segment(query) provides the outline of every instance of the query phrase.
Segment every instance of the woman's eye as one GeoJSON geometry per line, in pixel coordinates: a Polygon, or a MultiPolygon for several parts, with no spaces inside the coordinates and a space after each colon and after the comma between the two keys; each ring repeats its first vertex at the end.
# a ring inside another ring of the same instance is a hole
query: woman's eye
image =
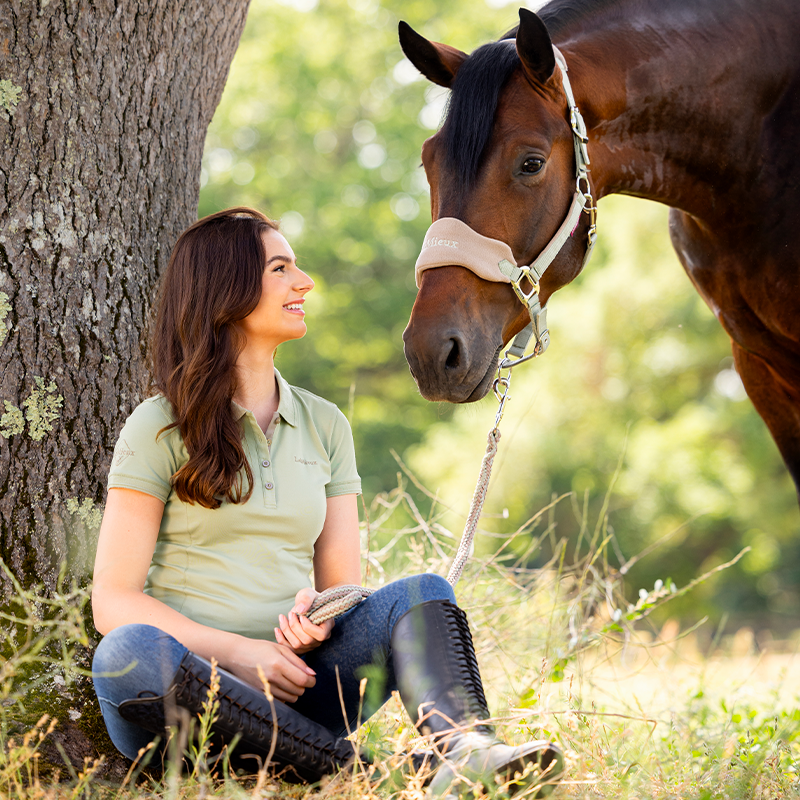
{"type": "Polygon", "coordinates": [[[285,266],[283,265],[277,265],[273,270],[273,272],[283,271],[285,270],[285,266]]]}
{"type": "Polygon", "coordinates": [[[543,168],[545,163],[544,159],[537,157],[529,157],[521,164],[521,173],[528,175],[533,175],[539,173],[543,168]]]}

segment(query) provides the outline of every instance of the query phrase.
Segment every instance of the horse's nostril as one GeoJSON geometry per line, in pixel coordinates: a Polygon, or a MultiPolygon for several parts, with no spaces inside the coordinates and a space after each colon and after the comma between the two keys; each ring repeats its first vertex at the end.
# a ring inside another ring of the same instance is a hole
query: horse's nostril
{"type": "Polygon", "coordinates": [[[450,340],[451,344],[451,348],[445,360],[445,367],[448,369],[455,369],[459,367],[461,360],[461,348],[458,339],[454,338],[450,340]]]}

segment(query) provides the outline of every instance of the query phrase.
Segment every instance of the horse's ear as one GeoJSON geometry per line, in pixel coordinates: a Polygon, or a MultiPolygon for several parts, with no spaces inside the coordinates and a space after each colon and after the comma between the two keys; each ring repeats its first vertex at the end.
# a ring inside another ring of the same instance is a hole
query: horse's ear
{"type": "Polygon", "coordinates": [[[516,36],[516,48],[526,74],[530,80],[536,84],[543,85],[547,82],[554,72],[556,63],[551,39],[548,30],[538,15],[528,9],[519,8],[520,23],[516,36]]]}
{"type": "Polygon", "coordinates": [[[451,87],[457,71],[467,57],[465,53],[447,45],[429,41],[416,32],[404,21],[400,21],[398,28],[400,42],[402,50],[411,63],[429,80],[447,88],[451,87]]]}

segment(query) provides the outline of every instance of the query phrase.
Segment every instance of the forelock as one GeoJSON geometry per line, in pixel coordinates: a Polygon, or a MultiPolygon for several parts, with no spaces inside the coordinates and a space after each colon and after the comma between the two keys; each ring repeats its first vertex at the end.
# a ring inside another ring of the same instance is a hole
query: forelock
{"type": "Polygon", "coordinates": [[[448,105],[447,115],[442,130],[445,164],[462,189],[467,189],[477,177],[485,150],[491,136],[501,92],[512,73],[521,63],[517,54],[514,39],[509,39],[484,45],[475,50],[461,65],[456,75],[448,105]]]}

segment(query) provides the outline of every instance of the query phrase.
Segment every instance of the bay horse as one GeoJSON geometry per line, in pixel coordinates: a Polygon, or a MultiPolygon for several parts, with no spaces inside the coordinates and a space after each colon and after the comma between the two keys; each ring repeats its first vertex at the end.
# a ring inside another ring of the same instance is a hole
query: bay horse
{"type": "MultiPolygon", "coordinates": [[[[579,138],[565,92],[569,83],[584,121],[590,167],[582,192],[592,201],[617,192],[668,205],[671,242],[691,281],[730,336],[736,368],[751,400],[768,427],[796,484],[800,488],[800,83],[800,2],[796,0],[553,0],[536,13],[520,8],[520,25],[498,41],[483,45],[469,55],[451,46],[430,41],[400,22],[400,42],[405,55],[427,79],[452,90],[442,129],[424,143],[421,156],[430,186],[433,224],[449,224],[468,233],[475,248],[482,242],[509,253],[508,269],[531,264],[564,222],[575,196],[579,138]]],[[[424,398],[461,403],[480,400],[490,389],[501,350],[531,319],[507,277],[485,274],[452,255],[417,274],[419,290],[404,337],[406,360],[424,398]]],[[[575,278],[583,266],[592,214],[582,213],[536,288],[541,305],[557,290],[575,278]]],[[[454,245],[454,241],[433,238],[433,244],[454,245]]]]}

